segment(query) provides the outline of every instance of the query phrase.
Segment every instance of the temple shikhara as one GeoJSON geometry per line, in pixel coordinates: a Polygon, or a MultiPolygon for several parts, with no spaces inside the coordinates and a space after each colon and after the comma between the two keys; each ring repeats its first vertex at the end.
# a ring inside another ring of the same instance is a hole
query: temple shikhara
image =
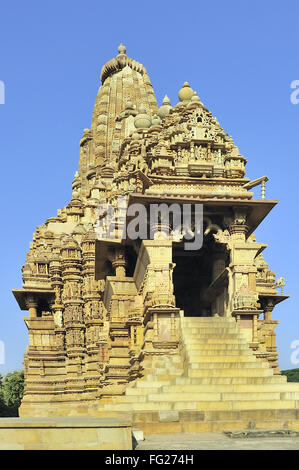
{"type": "Polygon", "coordinates": [[[119,45],[117,56],[103,66],[90,129],[85,129],[80,142],[78,170],[73,179],[71,201],[36,229],[22,270],[23,287],[12,291],[21,309],[30,311],[24,319],[29,332],[29,344],[24,357],[26,389],[20,410],[20,417],[83,416],[115,416],[128,413],[134,425],[151,432],[210,431],[256,427],[296,428],[297,410],[299,406],[299,384],[289,384],[279,370],[274,330],[279,322],[272,318],[273,308],[288,297],[283,291],[284,279],[278,278],[264,259],[265,243],[257,241],[254,232],[278,201],[266,199],[265,187],[268,177],[259,175],[253,181],[245,176],[246,158],[186,81],[179,91],[177,105],[166,96],[159,108],[146,68],[128,56],[124,45],[119,45]],[[180,208],[202,206],[201,245],[199,249],[186,249],[186,236],[175,233],[170,215],[168,223],[160,216],[158,223],[151,224],[150,209],[161,204],[180,208]],[[122,226],[117,220],[101,237],[98,228],[110,223],[99,208],[111,207],[118,217],[120,197],[126,202],[122,210],[122,225],[127,229],[135,223],[131,207],[137,204],[147,210],[140,224],[150,234],[146,237],[118,236],[122,226]]]}

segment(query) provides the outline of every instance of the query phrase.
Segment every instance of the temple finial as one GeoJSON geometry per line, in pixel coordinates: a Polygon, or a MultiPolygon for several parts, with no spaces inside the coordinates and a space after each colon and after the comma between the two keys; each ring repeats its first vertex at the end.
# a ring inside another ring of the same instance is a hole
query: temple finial
{"type": "Polygon", "coordinates": [[[118,48],[118,53],[121,54],[126,54],[126,46],[125,48],[124,44],[121,43],[118,48]]]}

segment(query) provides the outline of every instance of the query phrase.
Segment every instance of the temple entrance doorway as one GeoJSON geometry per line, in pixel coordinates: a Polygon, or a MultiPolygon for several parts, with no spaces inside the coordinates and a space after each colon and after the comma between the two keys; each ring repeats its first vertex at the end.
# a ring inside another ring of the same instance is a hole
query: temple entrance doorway
{"type": "Polygon", "coordinates": [[[201,249],[196,251],[185,251],[183,247],[178,245],[173,247],[173,261],[176,265],[173,272],[174,293],[177,307],[184,311],[184,317],[207,317],[212,316],[215,311],[215,303],[217,303],[217,297],[220,291],[214,287],[214,281],[219,273],[227,264],[226,254],[220,252],[211,234],[205,238],[201,249]],[[219,272],[219,255],[221,260],[219,272]],[[217,264],[217,271],[214,269],[217,264]]]}

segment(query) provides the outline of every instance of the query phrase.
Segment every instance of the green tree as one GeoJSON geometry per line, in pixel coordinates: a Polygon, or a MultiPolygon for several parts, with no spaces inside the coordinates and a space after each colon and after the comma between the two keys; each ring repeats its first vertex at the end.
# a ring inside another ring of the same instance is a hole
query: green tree
{"type": "Polygon", "coordinates": [[[0,417],[6,415],[6,408],[7,408],[4,401],[3,386],[3,377],[0,373],[0,417]]]}
{"type": "Polygon", "coordinates": [[[296,369],[285,370],[281,371],[282,374],[287,376],[287,381],[290,382],[299,382],[299,370],[298,368],[296,369]]]}
{"type": "Polygon", "coordinates": [[[7,373],[2,381],[2,391],[4,403],[6,406],[6,410],[4,410],[4,415],[1,416],[18,416],[18,409],[21,403],[22,398],[24,393],[24,374],[23,370],[19,370],[9,373],[7,373]]]}

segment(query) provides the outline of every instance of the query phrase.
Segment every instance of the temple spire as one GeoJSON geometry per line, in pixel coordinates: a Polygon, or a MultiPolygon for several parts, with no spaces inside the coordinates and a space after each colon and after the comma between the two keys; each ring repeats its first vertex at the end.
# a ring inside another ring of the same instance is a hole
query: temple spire
{"type": "MultiPolygon", "coordinates": [[[[142,103],[151,117],[158,112],[158,108],[156,98],[151,83],[144,66],[126,55],[126,46],[122,43],[118,47],[118,55],[106,63],[103,67],[101,73],[101,79],[102,85],[98,92],[94,108],[91,130],[92,131],[94,147],[94,154],[90,162],[96,166],[100,166],[107,160],[116,162],[121,142],[126,136],[130,128],[130,124],[127,119],[133,112],[125,112],[129,101],[131,109],[137,111],[142,103]]],[[[133,122],[131,127],[135,128],[133,122]]]]}

